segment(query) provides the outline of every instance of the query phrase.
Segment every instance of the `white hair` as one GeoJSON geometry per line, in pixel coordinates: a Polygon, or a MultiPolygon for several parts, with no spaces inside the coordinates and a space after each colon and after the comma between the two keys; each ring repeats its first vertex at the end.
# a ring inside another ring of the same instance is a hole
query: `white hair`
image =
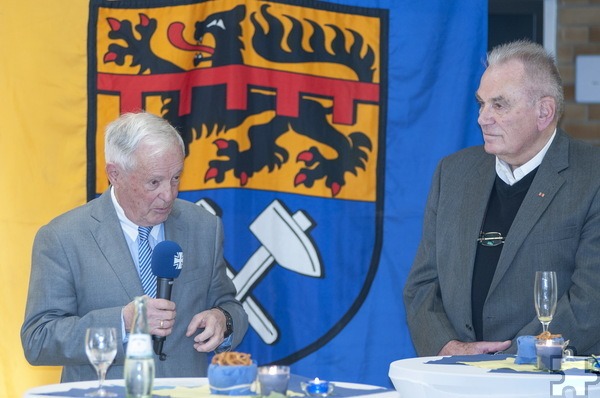
{"type": "Polygon", "coordinates": [[[541,45],[525,40],[520,40],[504,44],[493,49],[487,56],[487,65],[491,66],[503,64],[509,61],[516,60],[523,64],[525,71],[525,79],[531,100],[535,100],[547,96],[554,98],[556,105],[556,119],[560,118],[564,110],[564,96],[562,82],[554,57],[545,50],[541,45]]]}
{"type": "Polygon", "coordinates": [[[164,119],[158,116],[145,112],[137,113],[125,113],[115,120],[107,125],[105,132],[105,159],[106,163],[113,163],[121,166],[126,170],[132,170],[135,166],[135,159],[133,155],[141,142],[147,143],[159,152],[171,147],[176,146],[180,147],[184,157],[185,155],[185,145],[180,135],[175,128],[164,119]]]}

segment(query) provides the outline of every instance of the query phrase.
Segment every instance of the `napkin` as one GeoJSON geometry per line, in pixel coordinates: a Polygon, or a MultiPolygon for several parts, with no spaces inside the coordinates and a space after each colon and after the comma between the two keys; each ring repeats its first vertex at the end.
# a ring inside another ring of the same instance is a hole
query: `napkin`
{"type": "Polygon", "coordinates": [[[514,362],[516,364],[536,364],[536,359],[535,336],[524,335],[526,336],[519,336],[517,339],[517,355],[514,362]]]}

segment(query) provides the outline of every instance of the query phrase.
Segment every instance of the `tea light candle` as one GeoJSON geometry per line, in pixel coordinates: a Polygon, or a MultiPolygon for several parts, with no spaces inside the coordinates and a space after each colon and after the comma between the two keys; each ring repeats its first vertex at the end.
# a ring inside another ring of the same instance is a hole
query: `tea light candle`
{"type": "Polygon", "coordinates": [[[307,382],[301,381],[300,385],[305,394],[310,397],[316,397],[325,398],[333,392],[334,388],[334,384],[324,380],[320,380],[319,378],[314,378],[316,379],[307,382]]]}
{"type": "Polygon", "coordinates": [[[286,395],[290,374],[288,366],[267,366],[258,368],[258,379],[260,386],[260,391],[262,396],[268,396],[273,392],[286,395]]]}
{"type": "Polygon", "coordinates": [[[315,379],[308,382],[306,386],[306,391],[307,393],[312,395],[313,394],[317,395],[318,394],[327,394],[329,391],[329,382],[324,380],[320,380],[319,378],[315,378],[315,379]]]}
{"type": "Polygon", "coordinates": [[[557,371],[561,370],[562,361],[563,353],[563,347],[562,343],[557,344],[552,342],[551,340],[547,340],[546,343],[537,343],[536,346],[537,364],[537,368],[541,370],[557,371]]]}

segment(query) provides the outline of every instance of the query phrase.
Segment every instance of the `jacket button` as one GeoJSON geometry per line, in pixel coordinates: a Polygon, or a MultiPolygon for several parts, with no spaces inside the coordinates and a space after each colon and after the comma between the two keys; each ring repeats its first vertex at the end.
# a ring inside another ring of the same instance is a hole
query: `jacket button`
{"type": "Polygon", "coordinates": [[[467,324],[465,326],[469,331],[473,331],[471,330],[473,329],[471,325],[467,324]]]}

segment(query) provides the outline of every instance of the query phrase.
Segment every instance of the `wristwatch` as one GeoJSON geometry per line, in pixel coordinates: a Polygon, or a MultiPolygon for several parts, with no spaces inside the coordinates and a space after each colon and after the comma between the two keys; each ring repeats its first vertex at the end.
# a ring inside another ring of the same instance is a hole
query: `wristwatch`
{"type": "Polygon", "coordinates": [[[213,307],[221,311],[224,315],[226,319],[226,330],[224,334],[224,338],[226,338],[230,336],[233,332],[233,323],[232,318],[228,311],[219,306],[215,307],[213,307]]]}

